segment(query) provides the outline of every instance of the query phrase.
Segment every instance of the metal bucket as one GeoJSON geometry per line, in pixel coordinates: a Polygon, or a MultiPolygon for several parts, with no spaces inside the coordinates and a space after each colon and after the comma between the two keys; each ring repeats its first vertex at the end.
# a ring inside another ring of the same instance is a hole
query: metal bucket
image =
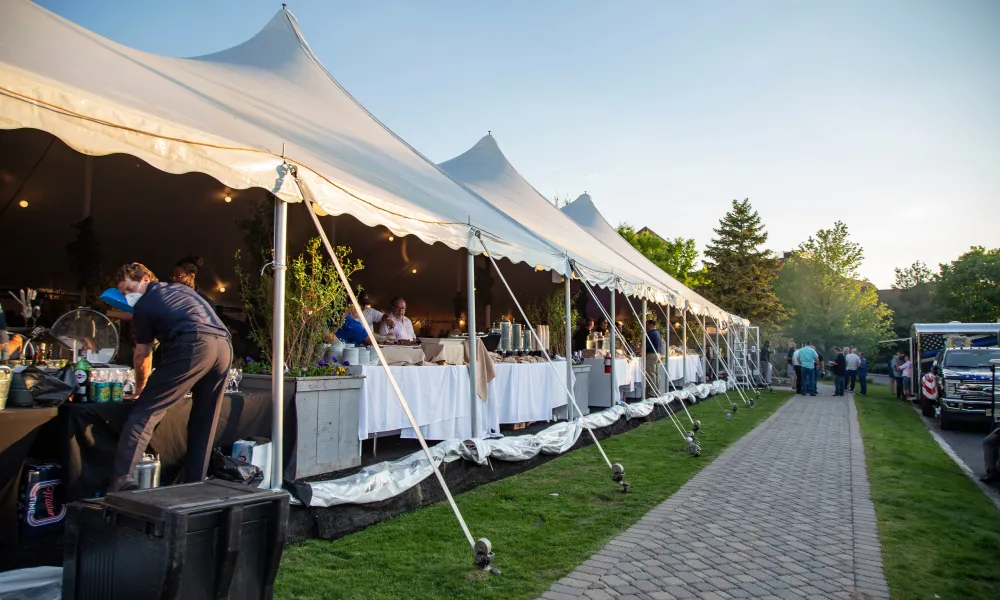
{"type": "Polygon", "coordinates": [[[144,454],[143,458],[136,466],[132,474],[132,477],[138,485],[140,489],[147,489],[159,487],[160,483],[160,472],[161,464],[158,455],[148,454],[144,454]]]}

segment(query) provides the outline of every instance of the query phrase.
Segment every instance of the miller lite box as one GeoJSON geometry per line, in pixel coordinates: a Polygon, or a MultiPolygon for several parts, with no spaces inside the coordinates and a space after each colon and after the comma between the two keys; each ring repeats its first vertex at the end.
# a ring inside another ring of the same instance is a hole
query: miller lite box
{"type": "Polygon", "coordinates": [[[20,522],[22,539],[43,536],[60,530],[60,524],[66,515],[67,509],[63,501],[63,486],[61,480],[61,468],[59,464],[50,462],[36,462],[29,459],[25,464],[23,476],[20,487],[18,501],[18,517],[20,522]]]}

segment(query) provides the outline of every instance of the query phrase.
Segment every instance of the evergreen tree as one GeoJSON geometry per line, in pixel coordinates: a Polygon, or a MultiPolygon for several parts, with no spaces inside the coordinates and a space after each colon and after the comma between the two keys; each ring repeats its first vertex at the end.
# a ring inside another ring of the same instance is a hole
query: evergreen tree
{"type": "Polygon", "coordinates": [[[731,210],[721,219],[719,227],[714,230],[716,236],[705,250],[705,262],[707,283],[700,289],[707,298],[725,310],[749,319],[752,324],[767,328],[775,327],[784,317],[784,310],[774,292],[773,283],[777,276],[780,264],[771,251],[763,248],[768,236],[757,211],[752,208],[749,198],[742,201],[733,200],[731,210]]]}

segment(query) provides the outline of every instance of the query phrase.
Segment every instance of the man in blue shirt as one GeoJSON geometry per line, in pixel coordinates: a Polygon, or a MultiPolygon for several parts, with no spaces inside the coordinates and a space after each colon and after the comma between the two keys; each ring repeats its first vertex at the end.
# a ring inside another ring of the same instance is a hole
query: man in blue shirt
{"type": "Polygon", "coordinates": [[[660,371],[658,363],[658,355],[662,340],[660,334],[656,329],[656,322],[649,319],[646,323],[645,350],[646,348],[645,369],[646,375],[645,398],[659,397],[660,393],[660,371]]]}
{"type": "Polygon", "coordinates": [[[802,376],[802,393],[812,396],[817,396],[816,370],[816,363],[818,359],[818,353],[808,340],[798,352],[802,376]]]}
{"type": "Polygon", "coordinates": [[[146,267],[138,263],[130,263],[121,267],[116,277],[118,290],[127,295],[142,294],[135,303],[132,319],[136,345],[133,355],[136,403],[123,428],[113,466],[110,493],[138,488],[130,474],[145,452],[156,426],[170,408],[191,392],[193,396],[188,426],[188,453],[184,476],[185,482],[201,482],[205,476],[232,357],[229,333],[210,304],[189,287],[178,283],[160,283],[146,267]],[[159,341],[162,354],[160,365],[150,374],[153,340],[159,341]]]}

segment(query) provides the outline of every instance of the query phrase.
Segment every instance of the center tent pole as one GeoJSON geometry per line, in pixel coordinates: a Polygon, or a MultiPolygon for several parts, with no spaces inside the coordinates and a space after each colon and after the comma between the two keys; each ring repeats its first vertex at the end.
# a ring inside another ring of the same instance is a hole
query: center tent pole
{"type": "Polygon", "coordinates": [[[472,436],[474,438],[483,437],[482,405],[478,395],[478,341],[476,335],[475,267],[475,256],[470,250],[466,250],[467,258],[467,319],[469,347],[469,357],[468,362],[469,370],[472,436]]]}
{"type": "Polygon", "coordinates": [[[688,383],[687,338],[687,313],[690,307],[689,301],[685,300],[683,313],[682,314],[682,334],[683,338],[682,343],[682,390],[688,383]]]}
{"type": "MultiPolygon", "coordinates": [[[[647,369],[647,363],[646,359],[647,349],[647,344],[645,338],[640,341],[642,347],[641,356],[642,371],[644,375],[643,388],[643,397],[645,398],[646,392],[651,380],[650,374],[647,369]]],[[[647,301],[644,297],[642,300],[642,317],[640,327],[644,334],[644,338],[646,337],[647,305],[647,301]]],[[[657,388],[653,397],[659,397],[659,391],[657,388]]],[[[658,352],[658,348],[653,350],[658,352]]],[[[653,368],[658,368],[658,364],[657,366],[653,368]]]]}
{"type": "Polygon", "coordinates": [[[616,276],[610,289],[610,324],[611,333],[610,346],[610,364],[611,384],[612,406],[618,404],[619,398],[619,391],[617,383],[616,348],[617,337],[616,312],[616,294],[618,286],[618,279],[616,276]]]}
{"type": "Polygon", "coordinates": [[[276,490],[282,489],[283,479],[284,389],[284,364],[285,278],[287,267],[287,221],[288,207],[286,201],[275,195],[275,212],[274,221],[273,256],[274,282],[272,316],[272,361],[271,368],[272,378],[271,489],[276,490]]]}

